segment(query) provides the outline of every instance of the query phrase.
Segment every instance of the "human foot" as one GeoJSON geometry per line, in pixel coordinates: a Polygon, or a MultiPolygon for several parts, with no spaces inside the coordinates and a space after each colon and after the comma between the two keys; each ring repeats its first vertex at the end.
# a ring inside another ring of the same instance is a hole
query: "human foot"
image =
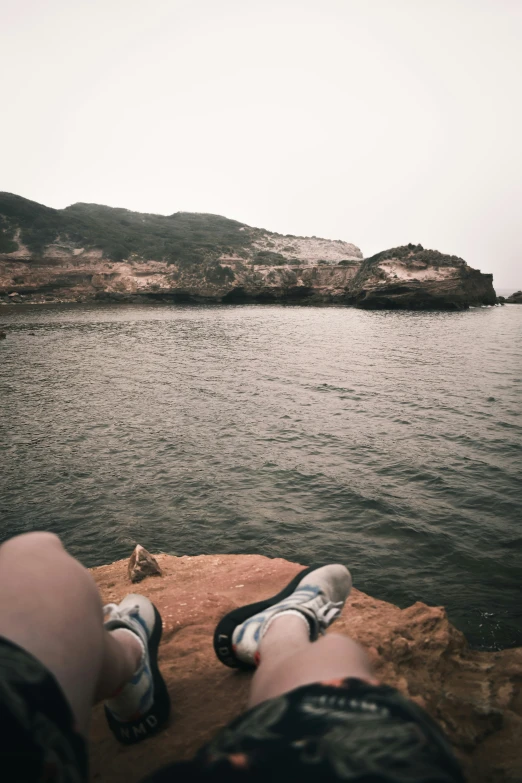
{"type": "Polygon", "coordinates": [[[255,667],[258,661],[258,649],[262,638],[272,621],[284,613],[290,613],[303,618],[309,625],[310,640],[315,641],[340,614],[351,589],[351,575],[344,565],[333,564],[317,568],[309,568],[299,573],[281,592],[269,599],[241,607],[227,614],[217,625],[214,636],[214,649],[219,660],[226,665],[235,668],[250,669],[255,667]]]}
{"type": "Polygon", "coordinates": [[[108,604],[103,611],[108,614],[105,621],[106,630],[126,629],[136,635],[142,646],[143,650],[140,662],[132,678],[112,697],[105,704],[105,713],[109,726],[116,737],[122,744],[134,744],[157,732],[168,720],[170,709],[170,700],[166,686],[158,667],[157,659],[162,630],[162,621],[159,612],[149,599],[139,594],[128,594],[120,604],[108,604]]]}

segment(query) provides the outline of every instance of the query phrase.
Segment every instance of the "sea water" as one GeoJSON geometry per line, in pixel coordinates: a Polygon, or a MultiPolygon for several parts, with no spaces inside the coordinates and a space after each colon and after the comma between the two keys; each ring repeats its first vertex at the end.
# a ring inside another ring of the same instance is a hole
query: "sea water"
{"type": "Polygon", "coordinates": [[[87,567],[127,557],[137,541],[150,550],[185,555],[212,553],[257,553],[307,564],[340,561],[351,567],[356,587],[404,607],[417,600],[446,606],[451,619],[476,646],[491,648],[522,644],[520,585],[522,554],[520,483],[522,472],[522,306],[511,305],[452,313],[384,311],[367,312],[345,307],[117,305],[4,306],[0,316],[8,338],[0,342],[0,532],[2,540],[27,530],[53,530],[87,567]]]}

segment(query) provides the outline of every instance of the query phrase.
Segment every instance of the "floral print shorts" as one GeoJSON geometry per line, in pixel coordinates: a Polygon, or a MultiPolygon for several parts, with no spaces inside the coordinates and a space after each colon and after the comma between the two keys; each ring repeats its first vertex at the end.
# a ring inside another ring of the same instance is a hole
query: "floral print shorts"
{"type": "Polygon", "coordinates": [[[82,783],[87,780],[88,762],[85,740],[75,731],[73,714],[56,680],[39,661],[19,646],[4,638],[0,638],[0,776],[3,781],[14,783],[82,783]]]}
{"type": "Polygon", "coordinates": [[[147,779],[146,783],[179,783],[183,781],[231,781],[283,783],[325,783],[329,781],[345,781],[351,783],[464,783],[464,778],[451,749],[440,728],[422,709],[400,695],[394,688],[367,684],[357,679],[349,679],[307,685],[260,704],[241,716],[220,732],[211,743],[201,749],[193,761],[170,765],[147,779]]]}
{"type": "MultiPolygon", "coordinates": [[[[373,686],[356,679],[307,685],[257,705],[227,726],[189,762],[173,763],[151,775],[143,783],[253,782],[276,783],[325,783],[329,781],[346,781],[350,783],[464,783],[464,778],[449,746],[437,724],[420,708],[388,686],[373,686]]],[[[12,642],[0,638],[0,762],[3,780],[15,783],[87,783],[88,762],[86,742],[75,730],[72,712],[56,680],[37,659],[12,642]]]]}

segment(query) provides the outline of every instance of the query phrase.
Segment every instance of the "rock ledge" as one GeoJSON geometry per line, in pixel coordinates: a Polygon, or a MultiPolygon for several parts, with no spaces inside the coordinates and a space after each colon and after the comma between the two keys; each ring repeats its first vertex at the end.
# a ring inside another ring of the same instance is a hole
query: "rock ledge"
{"type": "MultiPolygon", "coordinates": [[[[91,776],[96,782],[133,783],[170,761],[188,758],[220,728],[245,709],[250,675],[227,669],[216,660],[212,647],[212,634],[219,617],[235,607],[275,593],[303,567],[292,562],[253,555],[233,555],[178,557],[163,554],[155,556],[164,576],[144,579],[137,589],[156,603],[164,619],[164,633],[160,651],[162,668],[171,694],[173,709],[170,725],[161,734],[138,746],[126,748],[117,746],[105,723],[101,706],[96,707],[91,734],[91,776]]],[[[403,610],[354,589],[341,617],[332,629],[349,635],[367,647],[379,678],[426,708],[439,721],[451,739],[469,777],[475,783],[519,783],[522,779],[522,648],[491,652],[470,651],[464,636],[449,623],[443,608],[417,603],[403,610]]],[[[134,589],[127,576],[127,560],[91,569],[105,602],[117,601],[134,589]]]]}

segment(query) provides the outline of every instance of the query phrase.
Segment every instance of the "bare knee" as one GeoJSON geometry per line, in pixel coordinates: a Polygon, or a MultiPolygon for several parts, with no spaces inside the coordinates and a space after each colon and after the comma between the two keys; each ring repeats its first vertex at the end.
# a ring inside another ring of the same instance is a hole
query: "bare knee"
{"type": "Polygon", "coordinates": [[[65,550],[59,537],[51,532],[39,531],[21,534],[10,539],[0,546],[0,558],[2,562],[2,575],[9,581],[29,586],[33,589],[39,584],[48,592],[54,589],[62,604],[66,602],[69,594],[76,596],[80,589],[84,603],[101,608],[100,596],[92,576],[84,566],[65,550]],[[74,587],[72,594],[68,587],[74,587]]]}
{"type": "Polygon", "coordinates": [[[15,553],[22,553],[30,551],[36,551],[40,552],[47,549],[63,549],[62,543],[59,537],[53,533],[44,531],[35,531],[21,534],[9,539],[0,546],[0,554],[15,553]]]}
{"type": "Polygon", "coordinates": [[[324,649],[328,648],[328,649],[351,652],[356,650],[363,655],[366,654],[363,647],[357,642],[350,637],[346,635],[338,633],[329,633],[319,639],[318,641],[324,649]]]}
{"type": "Polygon", "coordinates": [[[319,639],[316,645],[320,645],[322,654],[327,653],[333,656],[346,657],[351,660],[355,660],[369,664],[369,659],[365,648],[357,642],[348,636],[337,633],[330,633],[319,639]]]}
{"type": "Polygon", "coordinates": [[[329,660],[332,664],[346,669],[346,676],[359,678],[371,682],[376,682],[373,673],[373,669],[367,652],[364,647],[354,640],[345,635],[331,633],[322,638],[314,646],[316,655],[322,659],[329,660]]]}
{"type": "Polygon", "coordinates": [[[265,700],[302,686],[318,682],[336,684],[348,678],[360,679],[371,684],[378,684],[373,674],[370,662],[364,648],[346,635],[330,633],[311,644],[307,644],[287,657],[261,658],[261,663],[254,677],[249,704],[252,706],[265,700]]]}
{"type": "Polygon", "coordinates": [[[62,619],[67,624],[77,612],[83,615],[85,623],[101,627],[102,613],[101,598],[91,573],[64,548],[58,536],[50,532],[38,531],[13,537],[0,546],[0,589],[2,609],[0,622],[9,615],[8,606],[26,620],[30,614],[34,625],[34,616],[45,617],[45,621],[60,629],[59,633],[63,636],[62,619]]]}

